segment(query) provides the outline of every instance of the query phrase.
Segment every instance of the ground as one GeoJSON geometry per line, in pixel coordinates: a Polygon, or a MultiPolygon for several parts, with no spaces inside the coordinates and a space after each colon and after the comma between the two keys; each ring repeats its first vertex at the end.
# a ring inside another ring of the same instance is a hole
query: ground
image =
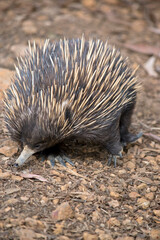
{"type": "Polygon", "coordinates": [[[150,0],[146,1],[122,0],[105,0],[101,1],[91,0],[83,0],[79,1],[67,0],[54,1],[50,0],[33,1],[29,0],[1,0],[0,5],[0,98],[1,102],[0,155],[0,239],[50,239],[66,240],[71,239],[98,240],[110,240],[114,239],[123,240],[160,239],[160,139],[160,54],[160,2],[150,0]],[[48,38],[53,41],[64,37],[71,38],[80,37],[84,33],[86,37],[100,38],[119,48],[124,56],[128,56],[133,67],[139,66],[138,78],[142,85],[132,122],[132,130],[138,133],[143,130],[144,136],[133,144],[127,147],[127,151],[123,153],[123,159],[118,159],[117,167],[107,165],[107,152],[100,147],[77,142],[69,143],[65,147],[75,167],[67,165],[67,168],[57,164],[53,169],[48,161],[42,162],[33,155],[31,161],[18,170],[13,165],[19,154],[17,145],[10,140],[3,123],[3,95],[2,91],[6,89],[10,82],[17,56],[24,55],[24,50],[27,46],[28,40],[36,40],[37,44],[48,38]]]}

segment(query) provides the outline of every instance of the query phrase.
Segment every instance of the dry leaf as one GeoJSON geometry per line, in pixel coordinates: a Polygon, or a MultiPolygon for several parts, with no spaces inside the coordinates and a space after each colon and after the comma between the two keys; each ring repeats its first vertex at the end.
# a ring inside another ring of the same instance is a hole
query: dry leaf
{"type": "Polygon", "coordinates": [[[33,178],[43,182],[47,182],[47,179],[46,179],[39,175],[26,173],[21,173],[20,176],[24,178],[33,178]]]}
{"type": "Polygon", "coordinates": [[[160,57],[160,48],[158,47],[145,44],[135,44],[127,43],[123,45],[125,47],[133,51],[138,52],[144,54],[150,55],[154,55],[160,57]]]}

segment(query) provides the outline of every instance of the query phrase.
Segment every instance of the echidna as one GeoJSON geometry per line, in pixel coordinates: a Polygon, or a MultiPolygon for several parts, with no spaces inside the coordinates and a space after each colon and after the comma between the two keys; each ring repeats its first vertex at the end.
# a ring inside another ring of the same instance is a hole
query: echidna
{"type": "MultiPolygon", "coordinates": [[[[63,40],[53,43],[48,40],[46,40],[42,48],[34,44],[33,48],[29,45],[29,51],[24,58],[19,58],[14,80],[5,95],[5,122],[12,139],[18,142],[24,148],[16,162],[16,165],[20,166],[33,154],[56,146],[60,143],[71,138],[82,139],[100,144],[105,147],[110,155],[109,162],[113,159],[116,166],[116,155],[120,155],[124,145],[130,142],[137,140],[142,134],[132,135],[128,130],[131,122],[131,118],[136,101],[136,97],[139,86],[134,70],[129,67],[126,59],[121,56],[120,52],[106,42],[99,40],[86,40],[83,36],[81,39],[63,40]]],[[[69,161],[68,157],[52,155],[52,164],[56,158],[65,165],[65,161],[69,161]]]]}

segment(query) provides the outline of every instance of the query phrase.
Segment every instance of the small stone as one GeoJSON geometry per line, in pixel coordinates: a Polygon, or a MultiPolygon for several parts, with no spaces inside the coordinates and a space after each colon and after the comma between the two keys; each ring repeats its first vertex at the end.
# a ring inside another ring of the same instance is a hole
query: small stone
{"type": "Polygon", "coordinates": [[[126,219],[123,221],[123,225],[130,225],[131,221],[130,219],[126,219]]]}
{"type": "Polygon", "coordinates": [[[99,235],[99,239],[102,240],[113,240],[112,236],[109,234],[103,234],[103,233],[99,235]]]}
{"type": "Polygon", "coordinates": [[[99,212],[98,211],[94,211],[92,214],[92,218],[93,222],[97,222],[97,221],[99,218],[99,212]]]}
{"type": "Polygon", "coordinates": [[[128,168],[133,172],[135,168],[135,163],[130,161],[126,163],[126,168],[128,168]]]}
{"type": "Polygon", "coordinates": [[[85,216],[84,214],[83,214],[75,213],[75,216],[77,220],[82,222],[83,220],[84,222],[85,216]]]}
{"type": "Polygon", "coordinates": [[[140,226],[141,225],[143,224],[143,217],[138,217],[136,220],[140,226]]]}
{"type": "Polygon", "coordinates": [[[73,211],[68,202],[66,202],[62,203],[62,204],[58,206],[56,210],[52,212],[52,216],[53,220],[57,221],[67,219],[73,217],[74,214],[73,211]]]}
{"type": "Polygon", "coordinates": [[[14,175],[12,175],[11,178],[12,180],[17,181],[18,181],[18,182],[23,180],[23,177],[14,175]]]}
{"type": "Polygon", "coordinates": [[[119,207],[120,203],[116,200],[111,200],[113,201],[108,202],[109,206],[115,208],[115,207],[119,207]]]}
{"type": "Polygon", "coordinates": [[[141,183],[141,184],[137,186],[137,189],[142,190],[148,187],[147,186],[145,183],[141,183]]]}
{"type": "Polygon", "coordinates": [[[116,226],[120,226],[120,224],[119,220],[113,217],[114,218],[110,218],[107,223],[108,227],[116,226]]]}
{"type": "Polygon", "coordinates": [[[133,199],[138,198],[136,197],[140,197],[140,195],[136,192],[131,192],[130,194],[129,192],[129,197],[133,199]]]}
{"type": "Polygon", "coordinates": [[[42,221],[28,217],[25,219],[25,225],[31,227],[32,227],[37,230],[41,230],[45,229],[46,226],[45,223],[42,222],[42,221]]]}
{"type": "Polygon", "coordinates": [[[57,235],[61,234],[63,230],[64,223],[62,222],[63,223],[59,223],[55,224],[55,228],[56,227],[54,231],[54,234],[57,235]]]}
{"type": "Polygon", "coordinates": [[[150,201],[149,201],[144,198],[140,198],[137,200],[138,206],[139,206],[143,208],[143,209],[147,209],[149,207],[150,203],[150,201]]]}
{"type": "Polygon", "coordinates": [[[119,170],[118,174],[119,172],[119,176],[120,175],[126,174],[126,170],[124,169],[120,170],[119,170]]]}
{"type": "Polygon", "coordinates": [[[11,209],[11,207],[8,207],[4,209],[5,214],[6,213],[10,211],[11,209]]]}
{"type": "Polygon", "coordinates": [[[148,193],[145,195],[146,198],[150,200],[150,201],[154,199],[154,193],[152,192],[148,193]]]}
{"type": "Polygon", "coordinates": [[[100,185],[100,190],[104,192],[106,191],[106,186],[103,184],[100,185]]]}
{"type": "Polygon", "coordinates": [[[33,34],[37,33],[37,29],[35,25],[31,20],[26,20],[28,21],[23,22],[22,27],[23,31],[27,34],[33,34]]]}
{"type": "Polygon", "coordinates": [[[119,237],[115,239],[117,240],[134,240],[134,238],[129,236],[122,236],[124,237],[119,237]]]}
{"type": "Polygon", "coordinates": [[[0,222],[0,228],[1,230],[4,226],[4,222],[0,222]]]}
{"type": "Polygon", "coordinates": [[[41,203],[43,206],[47,204],[48,200],[48,198],[44,196],[43,196],[41,200],[41,203]]]}
{"type": "Polygon", "coordinates": [[[152,229],[150,233],[151,240],[160,240],[160,229],[152,229]]]}
{"type": "Polygon", "coordinates": [[[71,239],[65,236],[59,236],[58,240],[69,240],[71,239]]]}
{"type": "Polygon", "coordinates": [[[28,201],[29,199],[29,197],[24,197],[26,196],[19,198],[23,201],[28,201]]]}
{"type": "Polygon", "coordinates": [[[53,204],[56,205],[59,203],[59,199],[57,198],[58,199],[53,199],[53,204]]]}
{"type": "Polygon", "coordinates": [[[153,210],[154,214],[159,217],[160,217],[160,210],[153,210]]]}
{"type": "Polygon", "coordinates": [[[94,10],[96,6],[96,0],[82,0],[82,4],[86,7],[92,10],[94,10]]]}
{"type": "Polygon", "coordinates": [[[110,195],[112,197],[116,199],[121,197],[120,196],[119,193],[112,191],[111,190],[110,195]]]}
{"type": "Polygon", "coordinates": [[[153,192],[156,192],[157,190],[157,186],[153,186],[149,189],[153,192]]]}
{"type": "Polygon", "coordinates": [[[98,240],[98,239],[97,235],[94,235],[87,232],[84,232],[83,235],[83,239],[86,240],[98,240]]]}

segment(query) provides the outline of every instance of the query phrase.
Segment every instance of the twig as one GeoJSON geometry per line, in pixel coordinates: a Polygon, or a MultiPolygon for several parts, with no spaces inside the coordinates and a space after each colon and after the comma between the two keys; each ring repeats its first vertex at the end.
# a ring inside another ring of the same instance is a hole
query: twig
{"type": "Polygon", "coordinates": [[[144,123],[140,122],[139,122],[141,125],[148,129],[153,130],[160,130],[160,128],[155,127],[151,127],[144,123]]]}
{"type": "Polygon", "coordinates": [[[160,142],[160,137],[154,134],[150,133],[145,133],[142,135],[153,139],[159,142],[160,142]]]}

